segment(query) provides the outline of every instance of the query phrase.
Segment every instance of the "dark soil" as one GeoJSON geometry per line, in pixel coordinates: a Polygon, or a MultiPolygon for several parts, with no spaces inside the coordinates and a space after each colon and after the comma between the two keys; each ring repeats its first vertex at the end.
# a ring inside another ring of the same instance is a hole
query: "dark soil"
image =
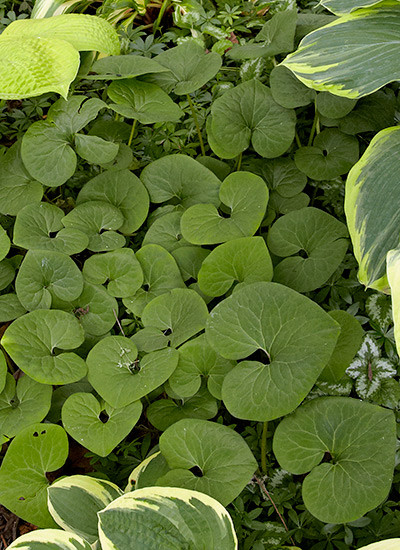
{"type": "Polygon", "coordinates": [[[5,508],[0,505],[0,550],[6,549],[15,539],[24,534],[31,531],[36,529],[35,526],[22,520],[5,508]]]}

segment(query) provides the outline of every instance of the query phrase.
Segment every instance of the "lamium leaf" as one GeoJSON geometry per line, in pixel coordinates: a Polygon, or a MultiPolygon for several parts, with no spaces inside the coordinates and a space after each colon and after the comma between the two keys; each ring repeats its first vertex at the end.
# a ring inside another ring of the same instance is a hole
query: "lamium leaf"
{"type": "Polygon", "coordinates": [[[97,73],[95,74],[91,74],[85,77],[86,79],[99,80],[117,80],[121,79],[132,78],[146,74],[153,73],[165,72],[168,70],[162,66],[153,59],[136,55],[121,55],[117,56],[110,56],[101,58],[95,61],[90,69],[91,73],[97,73]]]}
{"type": "Polygon", "coordinates": [[[54,385],[71,383],[79,380],[85,376],[87,370],[85,362],[73,352],[66,351],[56,355],[56,350],[70,350],[78,347],[84,341],[84,333],[77,320],[71,315],[63,311],[42,309],[34,311],[16,319],[6,330],[1,341],[3,347],[19,368],[35,380],[41,383],[54,385]]]}
{"type": "Polygon", "coordinates": [[[274,280],[301,292],[307,292],[322,286],[334,272],[344,258],[348,245],[348,234],[346,226],[332,216],[321,210],[311,207],[293,211],[278,219],[269,231],[267,241],[270,251],[277,256],[286,258],[274,266],[274,280]]]}
{"type": "Polygon", "coordinates": [[[309,88],[299,81],[291,71],[282,65],[275,66],[270,74],[270,85],[272,96],[276,103],[287,109],[291,109],[308,105],[314,101],[316,95],[315,91],[309,88]]]}
{"type": "Polygon", "coordinates": [[[227,511],[214,499],[202,493],[190,490],[178,488],[150,487],[137,490],[126,494],[116,500],[99,513],[99,532],[101,545],[104,550],[122,550],[136,547],[142,550],[151,550],[154,546],[154,533],[157,532],[157,544],[164,550],[171,550],[179,548],[190,550],[237,550],[237,540],[232,521],[227,511]]]}
{"type": "Polygon", "coordinates": [[[0,436],[13,437],[23,429],[31,424],[41,422],[46,416],[50,409],[52,394],[52,386],[41,384],[33,380],[26,375],[19,379],[17,383],[11,374],[7,374],[5,387],[0,395],[0,436]]]}
{"type": "Polygon", "coordinates": [[[220,214],[216,207],[211,204],[199,204],[192,206],[184,212],[181,221],[181,228],[183,237],[192,244],[215,244],[242,237],[251,236],[256,232],[264,216],[269,196],[268,189],[263,180],[258,176],[249,172],[233,172],[221,184],[219,196],[220,200],[230,211],[230,215],[226,217],[220,214]]]}
{"type": "Polygon", "coordinates": [[[15,293],[8,293],[0,296],[0,322],[3,323],[9,322],[26,313],[26,309],[22,306],[17,297],[15,293]]]}
{"type": "Polygon", "coordinates": [[[136,231],[143,223],[147,216],[149,208],[149,198],[146,189],[138,177],[128,170],[119,170],[118,172],[110,171],[105,171],[87,182],[78,194],[77,201],[78,205],[91,201],[100,201],[107,202],[119,209],[124,218],[123,224],[118,231],[124,234],[130,234],[136,231]]]}
{"type": "Polygon", "coordinates": [[[240,363],[225,376],[222,389],[222,397],[229,412],[238,418],[260,421],[271,420],[287,414],[296,408],[309,392],[332,354],[339,334],[339,327],[335,321],[316,304],[309,299],[288,288],[276,283],[260,282],[245,286],[217,305],[211,312],[206,328],[206,337],[213,348],[223,357],[230,359],[244,359],[259,351],[252,359],[240,363]]]}
{"type": "Polygon", "coordinates": [[[127,436],[139,419],[142,411],[142,405],[140,401],[136,401],[122,408],[114,408],[106,403],[100,403],[92,393],[73,393],[65,402],[62,409],[62,423],[68,434],[89,450],[102,457],[106,456],[127,436]]]}
{"type": "Polygon", "coordinates": [[[138,349],[132,340],[121,336],[110,336],[101,340],[92,348],[87,357],[88,371],[88,380],[103,399],[113,407],[120,408],[140,399],[164,383],[174,371],[177,365],[179,356],[177,351],[169,348],[160,351],[156,351],[138,358],[138,349]]]}
{"type": "Polygon", "coordinates": [[[68,455],[68,442],[67,435],[61,426],[45,423],[47,424],[34,424],[21,431],[10,444],[0,467],[0,503],[22,519],[39,527],[57,527],[48,510],[46,489],[50,485],[45,472],[52,472],[62,467],[68,455]]]}
{"type": "Polygon", "coordinates": [[[285,109],[273,100],[271,90],[255,78],[237,86],[226,92],[212,103],[211,116],[207,121],[207,131],[211,148],[215,154],[221,158],[233,158],[247,149],[251,145],[260,156],[268,158],[278,157],[287,151],[294,139],[296,119],[294,111],[285,109]]]}
{"type": "Polygon", "coordinates": [[[127,118],[138,120],[141,124],[152,124],[158,122],[176,122],[183,116],[183,112],[163,90],[157,85],[133,79],[126,79],[113,81],[107,89],[107,94],[113,103],[109,105],[111,109],[127,118]]]}
{"type": "Polygon", "coordinates": [[[179,487],[201,491],[216,499],[225,506],[235,499],[251,479],[257,465],[255,458],[243,438],[232,429],[222,425],[203,420],[193,419],[186,419],[175,423],[171,426],[161,435],[159,443],[161,452],[167,461],[170,471],[157,480],[157,484],[166,487],[179,487]]]}
{"type": "Polygon", "coordinates": [[[203,262],[198,275],[198,279],[200,290],[211,297],[224,295],[231,288],[232,284],[239,283],[235,288],[236,289],[246,284],[262,281],[271,281],[273,273],[272,262],[265,242],[262,237],[246,237],[238,239],[234,239],[220,245],[213,250],[203,262]]]}
{"type": "Polygon", "coordinates": [[[302,495],[307,509],[318,519],[326,523],[346,523],[356,520],[380,504],[387,496],[391,486],[394,467],[396,436],[395,418],[392,411],[354,399],[338,397],[325,397],[311,400],[281,422],[275,432],[273,442],[273,450],[281,467],[295,474],[308,474],[303,482],[302,495]]]}
{"type": "Polygon", "coordinates": [[[154,161],[146,166],[140,176],[150,195],[151,202],[158,203],[174,200],[174,204],[178,204],[185,209],[195,204],[202,203],[207,203],[214,204],[217,208],[220,202],[219,197],[220,180],[215,176],[213,172],[189,156],[183,155],[168,155],[154,161]]]}
{"type": "Polygon", "coordinates": [[[39,530],[29,532],[17,538],[8,548],[11,550],[17,549],[24,550],[46,550],[51,545],[58,550],[91,550],[91,547],[89,543],[83,539],[69,532],[65,532],[58,529],[41,529],[39,530]]]}
{"type": "Polygon", "coordinates": [[[94,543],[98,538],[98,522],[97,513],[104,508],[114,500],[123,494],[120,488],[113,483],[104,479],[97,479],[88,475],[73,475],[59,479],[47,488],[49,511],[59,526],[66,530],[82,537],[90,543],[94,543]]]}

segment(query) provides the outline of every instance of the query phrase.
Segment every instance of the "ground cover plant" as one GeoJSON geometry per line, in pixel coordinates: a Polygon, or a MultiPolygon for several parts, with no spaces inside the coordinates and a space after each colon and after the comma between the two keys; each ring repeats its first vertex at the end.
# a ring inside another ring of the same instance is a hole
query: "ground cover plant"
{"type": "MultiPolygon", "coordinates": [[[[390,297],[380,291],[392,291],[395,321],[398,315],[396,155],[398,88],[395,63],[378,64],[376,74],[351,69],[364,59],[363,40],[380,18],[396,33],[392,19],[399,16],[399,3],[328,0],[318,7],[315,2],[184,1],[159,4],[104,3],[99,7],[81,3],[5,4],[2,22],[0,78],[0,312],[1,332],[0,369],[0,504],[38,529],[17,539],[10,548],[156,548],[348,550],[398,548],[400,527],[399,496],[399,363],[390,297]],[[353,39],[348,51],[342,49],[341,27],[353,39]],[[392,156],[383,151],[388,139],[392,156]],[[376,178],[385,183],[375,192],[376,178]]],[[[388,38],[387,57],[395,54],[388,38]]]]}

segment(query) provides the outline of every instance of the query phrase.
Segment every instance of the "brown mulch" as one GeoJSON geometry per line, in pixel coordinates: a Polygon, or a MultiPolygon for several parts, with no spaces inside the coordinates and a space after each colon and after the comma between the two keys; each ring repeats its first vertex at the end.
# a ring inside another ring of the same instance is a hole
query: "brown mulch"
{"type": "Polygon", "coordinates": [[[15,539],[24,534],[31,531],[36,529],[35,526],[22,520],[17,516],[2,506],[0,504],[0,550],[5,550],[15,539]]]}

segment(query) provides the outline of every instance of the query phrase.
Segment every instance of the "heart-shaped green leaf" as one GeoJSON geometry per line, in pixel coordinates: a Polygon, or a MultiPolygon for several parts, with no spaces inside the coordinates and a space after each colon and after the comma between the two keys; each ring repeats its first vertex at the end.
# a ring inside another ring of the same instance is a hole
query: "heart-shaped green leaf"
{"type": "Polygon", "coordinates": [[[102,165],[113,161],[119,150],[119,145],[105,140],[97,136],[80,134],[76,134],[75,139],[75,149],[77,154],[82,158],[93,164],[100,164],[102,165]]]}
{"type": "Polygon", "coordinates": [[[87,357],[88,371],[88,380],[105,401],[114,407],[120,408],[140,399],[164,383],[176,368],[179,356],[177,350],[169,349],[154,352],[138,359],[137,354],[137,349],[132,340],[121,336],[110,336],[101,340],[92,348],[87,357]]]}
{"type": "Polygon", "coordinates": [[[287,151],[294,139],[296,119],[294,111],[285,109],[273,100],[270,89],[254,79],[230,89],[212,103],[211,116],[207,121],[207,131],[210,145],[215,154],[221,158],[233,158],[241,153],[249,147],[251,143],[256,152],[263,157],[270,158],[278,157],[287,151]]]}
{"type": "Polygon", "coordinates": [[[317,95],[316,100],[316,106],[320,114],[325,117],[334,119],[338,119],[343,117],[349,114],[357,103],[357,100],[339,96],[332,94],[328,92],[322,92],[317,95]]]}
{"type": "Polygon", "coordinates": [[[19,379],[17,384],[12,375],[8,374],[5,387],[0,396],[0,436],[4,435],[9,438],[13,437],[17,434],[24,428],[32,424],[40,422],[45,418],[50,408],[53,387],[36,382],[26,375],[19,379]]]}
{"type": "Polygon", "coordinates": [[[308,510],[321,521],[328,523],[345,523],[356,520],[377,506],[387,497],[392,481],[396,441],[396,430],[393,412],[368,403],[353,399],[337,397],[328,397],[312,400],[304,405],[280,423],[274,434],[273,450],[282,468],[296,474],[308,474],[303,483],[302,492],[304,502],[308,510]],[[329,462],[321,462],[326,455],[329,462]]]}
{"type": "Polygon", "coordinates": [[[47,503],[47,489],[49,483],[45,473],[57,470],[62,467],[68,455],[68,438],[62,427],[52,424],[33,424],[20,432],[10,444],[0,467],[0,503],[5,506],[19,517],[40,527],[57,527],[48,510],[47,503]]]}
{"type": "Polygon", "coordinates": [[[23,550],[46,550],[51,545],[58,550],[91,550],[91,547],[89,543],[80,537],[69,532],[65,532],[58,529],[40,529],[40,530],[29,532],[19,537],[9,546],[10,550],[18,549],[23,550]]]}
{"type": "Polygon", "coordinates": [[[321,210],[314,208],[305,208],[288,213],[277,220],[270,230],[268,236],[268,247],[272,253],[284,258],[274,269],[274,280],[301,292],[307,292],[322,286],[335,271],[343,259],[348,246],[348,234],[346,226],[332,216],[321,210]]]}
{"type": "Polygon", "coordinates": [[[51,408],[48,414],[46,419],[51,422],[56,423],[61,422],[61,411],[64,404],[67,398],[74,393],[80,392],[84,392],[89,393],[95,391],[86,378],[84,378],[77,382],[57,387],[53,392],[52,399],[51,408]]]}
{"type": "Polygon", "coordinates": [[[120,55],[118,56],[109,56],[98,59],[91,67],[91,73],[97,73],[86,76],[85,79],[100,80],[117,80],[121,79],[132,78],[146,74],[153,73],[165,72],[168,70],[162,66],[153,59],[136,55],[120,55]]]}
{"type": "Polygon", "coordinates": [[[166,430],[160,437],[160,450],[172,470],[157,480],[157,485],[170,487],[176,486],[200,491],[215,498],[225,506],[238,496],[250,480],[257,466],[255,459],[249,448],[240,435],[230,428],[219,424],[197,419],[186,419],[175,423],[166,430]]]}
{"type": "Polygon", "coordinates": [[[154,221],[146,233],[142,243],[145,246],[151,244],[155,244],[163,247],[169,252],[171,252],[182,246],[186,247],[189,243],[184,239],[182,239],[181,228],[181,224],[182,212],[170,212],[161,216],[154,221]]]}
{"type": "Polygon", "coordinates": [[[258,176],[249,172],[233,172],[221,184],[219,196],[220,200],[230,211],[230,216],[226,217],[220,214],[213,204],[199,204],[192,206],[182,214],[181,227],[183,237],[192,244],[215,244],[246,236],[252,236],[258,228],[264,216],[269,196],[268,189],[263,180],[258,176]]]}
{"type": "Polygon", "coordinates": [[[222,389],[222,398],[230,413],[239,418],[261,421],[271,420],[287,414],[296,408],[309,392],[332,354],[339,334],[339,327],[332,318],[311,300],[284,286],[274,283],[261,282],[245,286],[217,305],[211,313],[206,328],[206,336],[213,348],[222,356],[229,359],[242,359],[248,357],[258,350],[254,359],[240,363],[225,376],[222,389]]]}
{"type": "Polygon", "coordinates": [[[71,315],[63,311],[42,309],[34,311],[16,319],[6,330],[1,341],[3,347],[20,369],[38,382],[46,384],[65,384],[77,381],[85,376],[87,369],[85,362],[74,353],[67,351],[56,355],[56,350],[70,350],[78,347],[84,341],[84,333],[77,320],[71,315]]]}
{"type": "Polygon", "coordinates": [[[26,313],[26,309],[22,306],[16,295],[16,294],[11,293],[0,295],[0,322],[3,323],[9,322],[26,313]]]}
{"type": "Polygon", "coordinates": [[[282,65],[273,68],[270,74],[270,86],[273,99],[281,106],[290,109],[308,105],[314,101],[316,95],[315,91],[307,87],[295,77],[295,76],[292,72],[282,65]]]}
{"type": "Polygon", "coordinates": [[[100,456],[106,456],[127,436],[139,419],[142,411],[142,405],[140,401],[136,401],[122,408],[114,408],[107,404],[101,405],[95,396],[89,393],[75,393],[66,400],[62,409],[62,420],[65,430],[76,440],[85,447],[100,456]],[[103,421],[101,413],[105,413],[103,421]]]}
{"type": "Polygon", "coordinates": [[[210,251],[197,246],[186,246],[175,249],[172,254],[176,261],[182,274],[184,280],[192,279],[197,280],[199,271],[205,258],[210,254],[210,251]]]}
{"type": "Polygon", "coordinates": [[[270,191],[278,193],[281,197],[288,198],[294,197],[302,191],[306,185],[307,181],[306,175],[298,169],[292,159],[284,157],[267,160],[252,160],[248,169],[260,176],[265,180],[270,191]]]}

